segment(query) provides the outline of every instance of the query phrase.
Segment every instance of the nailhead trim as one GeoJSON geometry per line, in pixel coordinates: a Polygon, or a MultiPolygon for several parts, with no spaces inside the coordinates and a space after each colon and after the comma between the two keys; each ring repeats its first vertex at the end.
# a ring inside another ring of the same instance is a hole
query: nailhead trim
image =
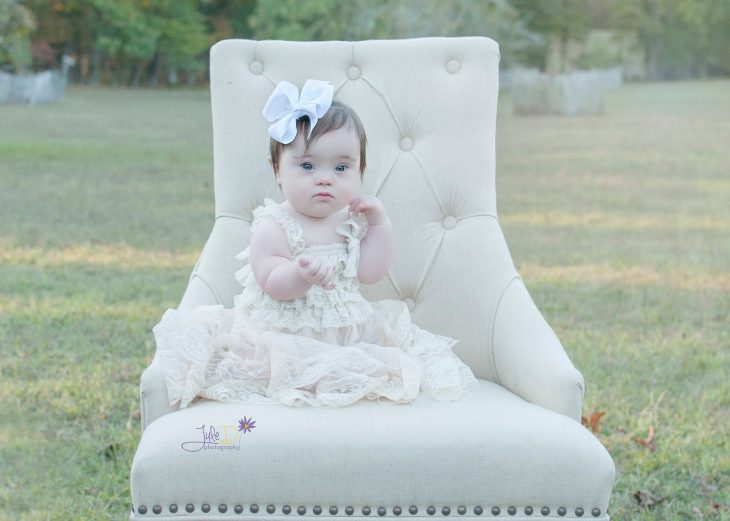
{"type": "MultiPolygon", "coordinates": [[[[140,505],[137,509],[137,514],[144,515],[148,513],[148,506],[140,505]]],[[[442,516],[448,516],[452,513],[450,506],[442,506],[441,510],[442,516]]],[[[562,506],[556,509],[558,516],[563,517],[567,515],[567,508],[562,506]]],[[[381,517],[387,515],[387,507],[379,506],[376,513],[381,517]]],[[[493,506],[490,513],[494,516],[498,516],[502,513],[500,506],[493,506]]],[[[394,506],[392,511],[395,516],[400,516],[403,511],[402,506],[394,506]]],[[[543,516],[549,516],[551,512],[550,507],[544,506],[539,510],[543,516]]],[[[176,514],[179,509],[178,504],[172,503],[168,508],[170,513],[176,514]]],[[[339,509],[335,504],[328,508],[330,515],[338,515],[339,509]]],[[[270,514],[275,514],[277,505],[267,504],[266,511],[270,514]]],[[[512,505],[507,508],[507,512],[511,517],[517,514],[517,508],[512,505]]],[[[187,503],[184,510],[188,513],[193,513],[195,509],[195,504],[187,503]]],[[[162,513],[162,506],[155,504],[152,508],[153,513],[158,515],[162,513]]],[[[467,511],[467,506],[459,505],[456,511],[461,515],[465,515],[467,511]]],[[[535,512],[532,506],[525,506],[524,511],[525,515],[530,516],[535,512]]],[[[574,510],[576,517],[583,517],[585,512],[581,506],[574,510]]],[[[412,505],[408,508],[409,514],[416,515],[419,510],[416,505],[412,505]]],[[[322,511],[322,506],[316,505],[311,509],[315,515],[320,515],[322,511]]],[[[227,504],[220,504],[217,509],[221,513],[225,513],[229,510],[227,504]]],[[[602,511],[598,508],[593,508],[590,513],[594,517],[600,517],[602,511]]],[[[436,507],[431,505],[426,508],[428,515],[433,516],[436,512],[436,507]]],[[[209,513],[212,507],[207,503],[200,506],[202,512],[209,513]]],[[[284,505],[281,509],[284,514],[290,514],[292,510],[291,505],[284,505]]],[[[236,514],[243,514],[244,507],[238,503],[234,508],[236,514]]],[[[345,513],[349,516],[353,515],[355,510],[353,506],[346,506],[345,513]]],[[[298,514],[305,515],[308,509],[304,506],[300,505],[297,509],[298,514]]],[[[368,517],[371,513],[370,506],[364,506],[361,513],[368,517]]],[[[478,516],[483,513],[483,507],[475,506],[473,512],[478,516]]],[[[256,504],[252,504],[249,509],[253,513],[258,513],[260,507],[256,504]]],[[[134,514],[134,505],[131,510],[134,514]]]]}

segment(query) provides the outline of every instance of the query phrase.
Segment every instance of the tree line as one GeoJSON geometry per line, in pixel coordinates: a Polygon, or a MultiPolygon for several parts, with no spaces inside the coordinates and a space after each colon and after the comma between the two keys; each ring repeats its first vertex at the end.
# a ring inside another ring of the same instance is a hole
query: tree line
{"type": "Polygon", "coordinates": [[[559,73],[579,67],[606,67],[621,64],[628,52],[641,61],[646,79],[675,79],[730,75],[730,0],[292,0],[0,0],[0,69],[20,73],[59,67],[63,55],[73,58],[69,80],[79,83],[124,86],[148,86],[207,83],[208,49],[217,41],[227,38],[301,40],[356,40],[434,36],[484,35],[496,39],[500,44],[502,65],[533,67],[559,73]],[[609,34],[611,39],[598,44],[586,44],[597,29],[609,34]]]}

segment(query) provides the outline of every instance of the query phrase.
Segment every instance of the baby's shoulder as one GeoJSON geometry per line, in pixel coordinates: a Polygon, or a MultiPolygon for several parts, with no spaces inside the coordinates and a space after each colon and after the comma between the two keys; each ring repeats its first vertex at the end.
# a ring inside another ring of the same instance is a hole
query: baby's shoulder
{"type": "Polygon", "coordinates": [[[263,255],[267,256],[274,255],[285,257],[290,257],[290,251],[288,237],[281,223],[273,215],[262,215],[257,221],[256,226],[252,229],[251,242],[251,255],[263,255]]]}

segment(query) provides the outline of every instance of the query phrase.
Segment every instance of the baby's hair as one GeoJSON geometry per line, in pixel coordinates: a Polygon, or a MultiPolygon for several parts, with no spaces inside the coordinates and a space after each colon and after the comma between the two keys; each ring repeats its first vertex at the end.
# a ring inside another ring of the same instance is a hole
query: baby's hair
{"type": "MultiPolygon", "coordinates": [[[[309,118],[305,115],[296,120],[297,134],[303,135],[306,143],[305,152],[309,149],[310,144],[323,135],[327,133],[344,127],[354,129],[359,137],[360,145],[360,174],[362,179],[366,165],[366,150],[367,140],[364,128],[361,121],[355,111],[348,105],[342,102],[333,100],[332,104],[323,117],[318,120],[311,134],[307,140],[310,124],[309,118]]],[[[279,169],[279,162],[282,151],[292,144],[282,144],[271,137],[270,142],[270,152],[272,164],[275,174],[279,169]]]]}

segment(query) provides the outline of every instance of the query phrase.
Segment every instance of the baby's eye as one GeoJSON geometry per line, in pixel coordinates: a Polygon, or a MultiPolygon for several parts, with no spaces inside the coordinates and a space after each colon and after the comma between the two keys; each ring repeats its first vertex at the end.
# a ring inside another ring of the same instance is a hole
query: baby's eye
{"type": "Polygon", "coordinates": [[[305,162],[300,165],[302,169],[306,171],[310,171],[313,170],[314,166],[311,164],[313,163],[305,162]]]}
{"type": "Polygon", "coordinates": [[[337,165],[335,169],[338,172],[343,172],[347,170],[348,169],[348,165],[342,164],[338,165],[337,165]]]}

